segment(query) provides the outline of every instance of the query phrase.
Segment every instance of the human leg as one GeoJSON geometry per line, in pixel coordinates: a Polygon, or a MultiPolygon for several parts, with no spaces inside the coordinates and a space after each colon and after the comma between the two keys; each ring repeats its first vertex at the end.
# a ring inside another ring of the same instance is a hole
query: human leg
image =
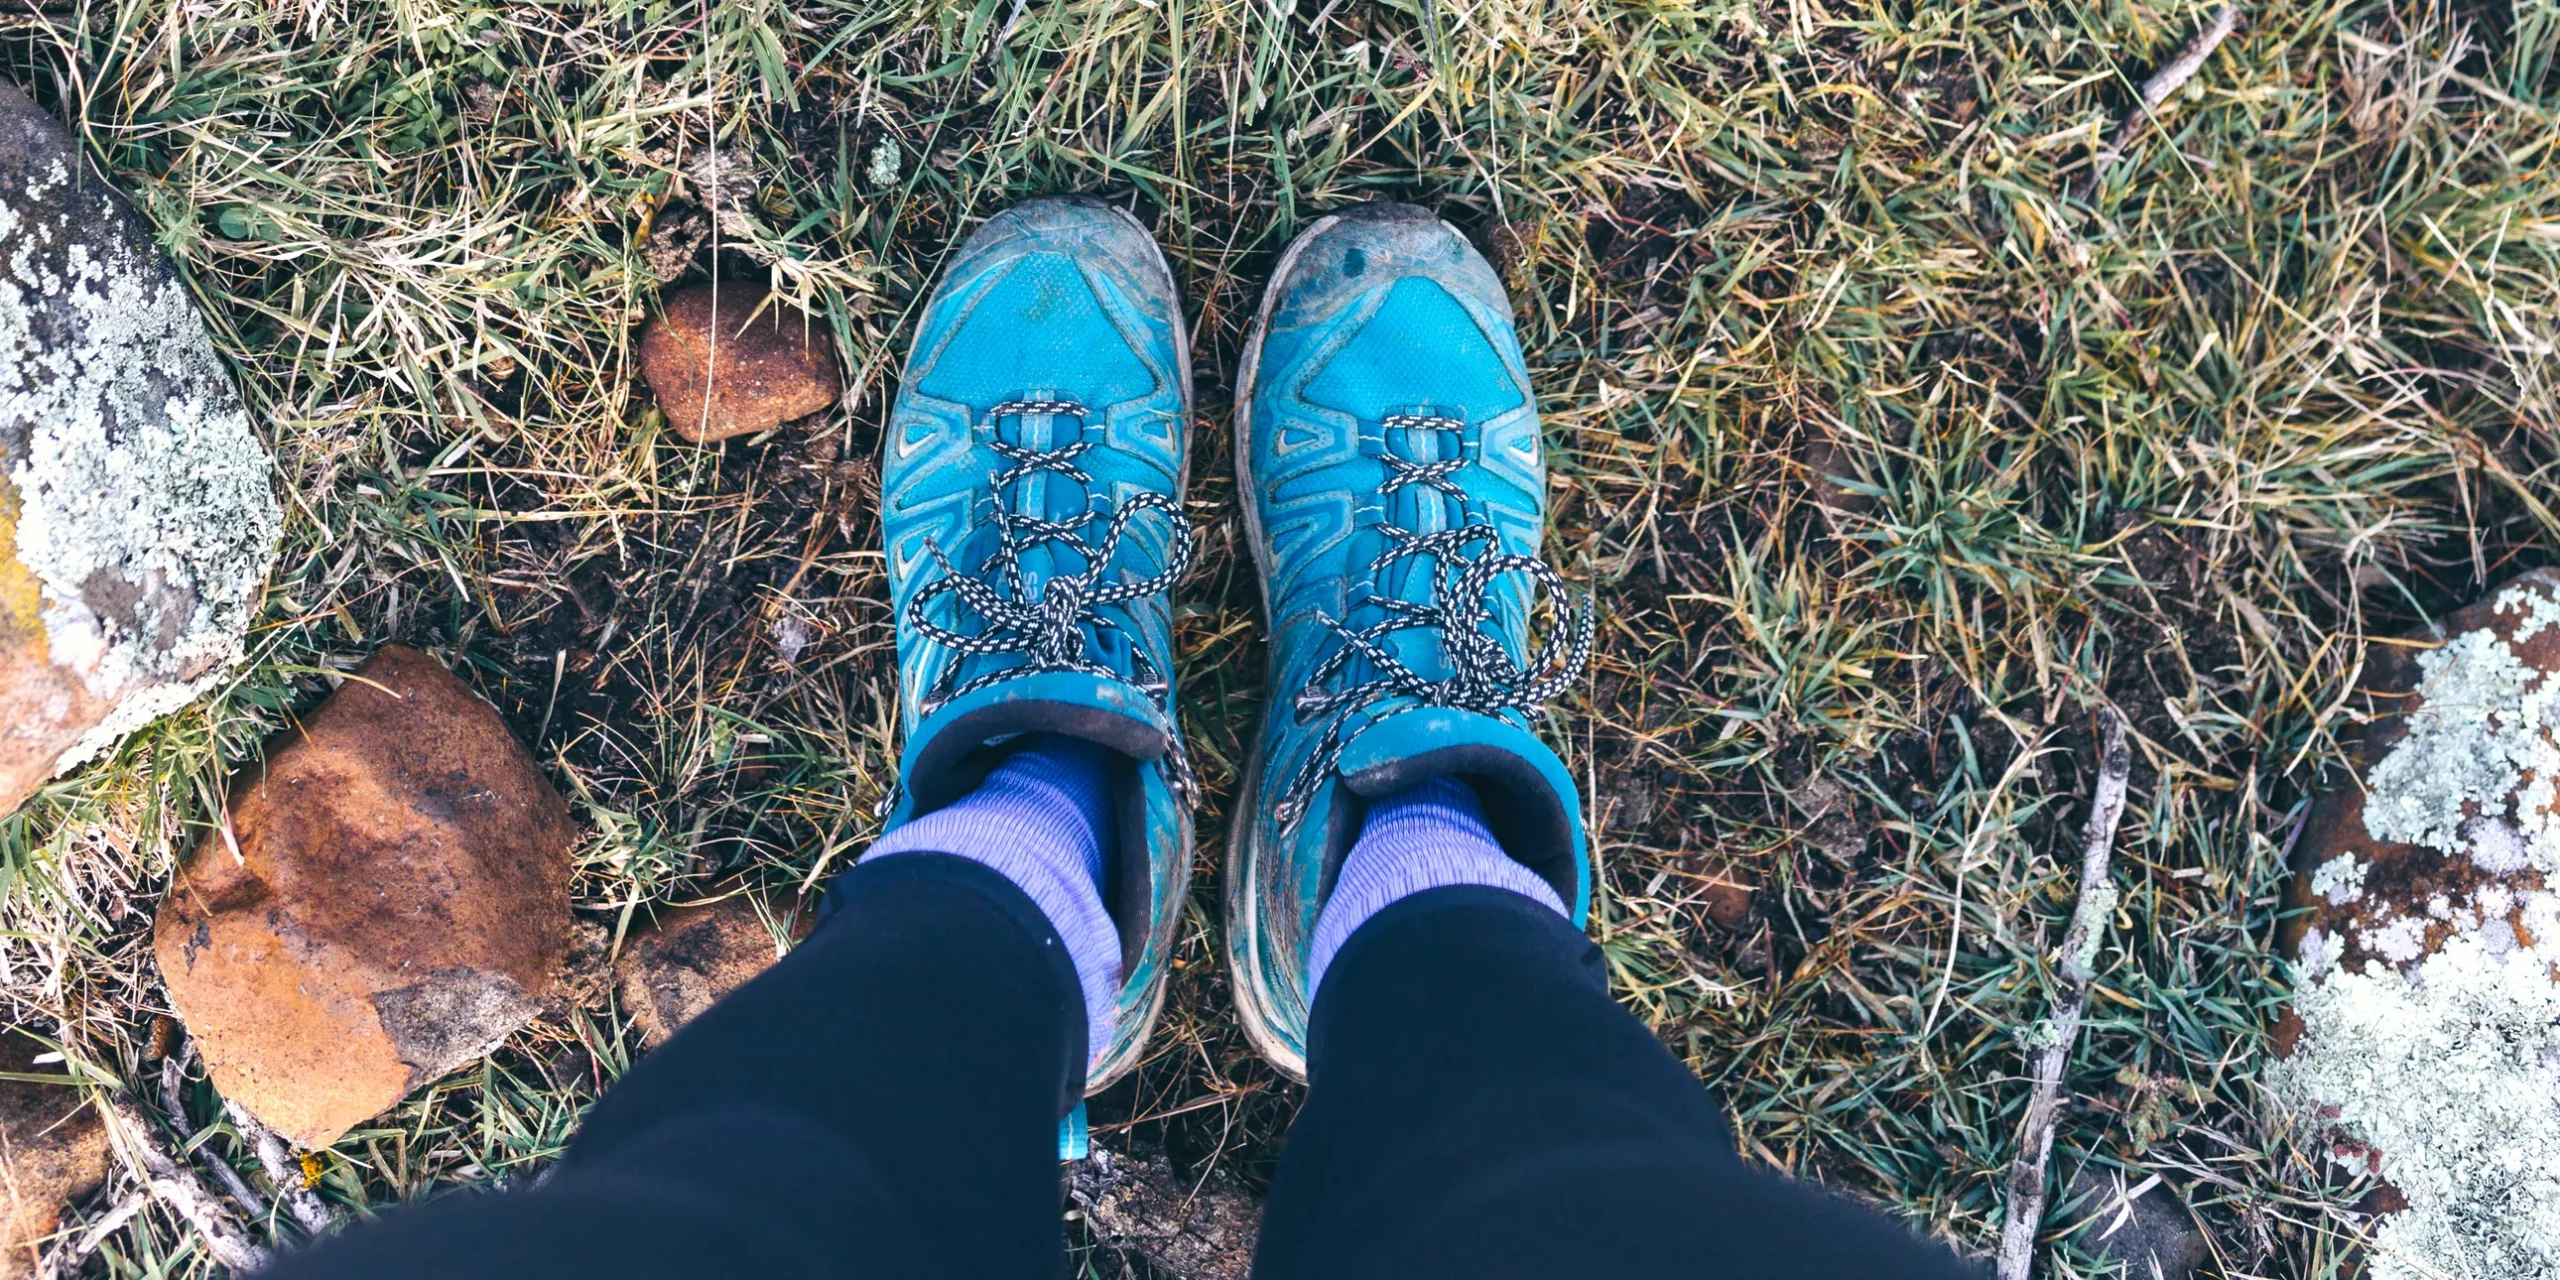
{"type": "Polygon", "coordinates": [[[1026,894],[982,863],[930,853],[865,861],[837,885],[837,910],[805,943],[645,1057],[599,1101],[558,1169],[530,1191],[448,1198],[353,1228],[268,1272],[285,1280],[758,1274],[815,1277],[1041,1275],[1057,1268],[1055,1124],[1082,1086],[1085,1002],[1061,938],[1026,894]]]}
{"type": "Polygon", "coordinates": [[[1546,703],[1576,682],[1591,647],[1591,619],[1538,557],[1547,532],[1542,433],[1500,279],[1454,228],[1409,206],[1365,205],[1316,222],[1284,255],[1247,343],[1237,430],[1240,487],[1270,616],[1272,704],[1251,763],[1229,852],[1228,952],[1243,1028],[1268,1058],[1311,1084],[1266,1214],[1257,1272],[1275,1280],[1322,1275],[1956,1275],[1956,1264],[1877,1217],[1742,1165],[1696,1078],[1608,995],[1597,952],[1581,933],[1591,874],[1573,775],[1533,731],[1546,703]]]}
{"type": "Polygon", "coordinates": [[[1318,988],[1309,1035],[1310,1090],[1268,1201],[1255,1272],[1262,1280],[1439,1275],[1547,1277],[1570,1275],[1815,1280],[1885,1277],[1950,1280],[1971,1274],[1947,1248],[1922,1241],[1873,1211],[1742,1162],[1708,1091],[1634,1016],[1609,997],[1599,950],[1552,907],[1508,890],[1460,884],[1404,897],[1370,917],[1343,946],[1318,988]]]}

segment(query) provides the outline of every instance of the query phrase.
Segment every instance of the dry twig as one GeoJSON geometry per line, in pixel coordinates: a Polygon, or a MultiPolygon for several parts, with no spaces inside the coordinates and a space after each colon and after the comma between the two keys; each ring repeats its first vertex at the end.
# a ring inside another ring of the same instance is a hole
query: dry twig
{"type": "Polygon", "coordinates": [[[304,1172],[282,1138],[235,1102],[225,1101],[226,1110],[234,1125],[247,1140],[276,1188],[284,1207],[306,1234],[315,1239],[335,1225],[336,1215],[308,1185],[304,1172]]]}
{"type": "Polygon", "coordinates": [[[2216,48],[2235,30],[2241,15],[2238,6],[2227,4],[2216,9],[2199,32],[2141,86],[2138,105],[2110,139],[2090,169],[2089,183],[2093,189],[2118,161],[2137,128],[2199,71],[2216,48]]]}
{"type": "MultiPolygon", "coordinates": [[[[171,1054],[163,1059],[160,1077],[162,1110],[176,1137],[178,1150],[185,1151],[193,1141],[196,1132],[184,1105],[184,1067],[181,1055],[171,1054]]],[[[209,1148],[197,1147],[193,1153],[196,1159],[223,1187],[252,1219],[262,1219],[269,1213],[269,1205],[265,1198],[248,1185],[236,1170],[209,1148]]]]}
{"type": "Polygon", "coordinates": [[[2064,1070],[2075,1047],[2094,975],[2094,963],[2118,897],[2111,879],[2112,844],[2125,804],[2131,769],[2131,756],[2122,722],[2112,710],[2102,710],[2099,773],[2086,826],[2077,902],[2063,941],[2061,960],[2062,989],[2032,1062],[2033,1093],[2026,1115],[2023,1140],[2009,1170],[2007,1213],[1997,1259],[1998,1280],[2026,1280],[2031,1270],[2035,1244],[2047,1203],[2047,1170],[2062,1100],[2064,1070]]]}
{"type": "Polygon", "coordinates": [[[127,1099],[113,1096],[105,1105],[116,1148],[140,1183],[189,1223],[204,1241],[208,1251],[219,1264],[240,1273],[262,1269],[270,1259],[266,1250],[256,1245],[204,1181],[167,1151],[148,1119],[127,1099]]]}

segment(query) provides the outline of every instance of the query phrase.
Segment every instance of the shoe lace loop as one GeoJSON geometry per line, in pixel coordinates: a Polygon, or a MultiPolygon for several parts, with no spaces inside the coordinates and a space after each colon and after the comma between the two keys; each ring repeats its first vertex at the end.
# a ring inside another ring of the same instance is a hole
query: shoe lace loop
{"type": "MultiPolygon", "coordinates": [[[[1317,668],[1291,701],[1300,724],[1330,718],[1315,749],[1284,790],[1276,812],[1284,830],[1294,830],[1324,782],[1339,766],[1351,714],[1384,700],[1403,696],[1413,702],[1389,715],[1426,707],[1454,708],[1492,716],[1515,712],[1530,717],[1580,680],[1593,650],[1597,612],[1589,598],[1574,606],[1562,575],[1538,557],[1501,551],[1496,529],[1479,515],[1453,528],[1418,534],[1393,525],[1379,526],[1389,545],[1368,565],[1373,582],[1397,561],[1420,556],[1432,561],[1429,598],[1419,603],[1371,590],[1352,604],[1380,609],[1379,619],[1359,628],[1333,616],[1320,619],[1343,642],[1317,668]],[[1512,659],[1501,638],[1487,631],[1493,616],[1491,591],[1497,581],[1510,574],[1525,575],[1552,600],[1557,622],[1525,665],[1512,659]],[[1434,630],[1450,673],[1437,679],[1418,672],[1387,648],[1389,636],[1408,630],[1434,630]],[[1374,674],[1356,683],[1331,688],[1355,659],[1365,660],[1374,674]]],[[[1457,458],[1424,464],[1383,454],[1389,473],[1384,492],[1419,484],[1463,499],[1464,495],[1451,478],[1465,463],[1457,458]]],[[[1382,425],[1461,430],[1466,425],[1453,419],[1400,415],[1385,419],[1382,425]]]]}
{"type": "MultiPolygon", "coordinates": [[[[1093,477],[1077,463],[1096,443],[1086,438],[1056,448],[1038,449],[993,439],[989,447],[1010,464],[994,474],[996,548],[974,572],[960,572],[937,541],[926,547],[940,572],[910,599],[906,620],[920,635],[958,653],[981,657],[1020,655],[1024,662],[956,681],[958,665],[949,666],[919,701],[924,715],[996,683],[1057,671],[1129,680],[1171,718],[1170,680],[1133,636],[1127,647],[1135,670],[1127,675],[1093,657],[1088,633],[1127,631],[1103,609],[1169,591],[1189,568],[1197,537],[1174,498],[1138,491],[1102,510],[1054,519],[1008,510],[1005,499],[1010,488],[1043,472],[1089,487],[1093,477]],[[1159,571],[1143,578],[1114,580],[1114,566],[1131,522],[1143,511],[1161,512],[1175,533],[1169,556],[1159,571]],[[1048,576],[1035,592],[1025,577],[1024,556],[1049,544],[1064,544],[1082,552],[1086,563],[1081,572],[1048,576]],[[947,595],[984,623],[972,633],[931,617],[932,604],[947,595]],[[1105,526],[1098,544],[1087,539],[1086,531],[1098,521],[1105,526]]],[[[1059,416],[1084,420],[1089,412],[1078,402],[1051,399],[1003,402],[986,411],[989,425],[1008,417],[1059,416]]],[[[1178,798],[1188,805],[1197,792],[1187,754],[1177,735],[1168,746],[1169,776],[1178,798]]],[[[882,809],[894,808],[898,793],[893,788],[882,809]]]]}

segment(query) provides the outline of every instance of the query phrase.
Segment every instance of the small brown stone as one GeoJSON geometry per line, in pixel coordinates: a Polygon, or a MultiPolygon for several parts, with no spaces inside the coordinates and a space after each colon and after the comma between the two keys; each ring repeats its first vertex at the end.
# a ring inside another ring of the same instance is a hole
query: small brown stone
{"type": "MultiPolygon", "coordinates": [[[[105,1129],[76,1086],[0,1080],[0,1280],[35,1276],[46,1238],[57,1230],[64,1205],[93,1191],[106,1176],[108,1151],[105,1129]]],[[[63,1066],[36,1064],[35,1058],[46,1051],[41,1043],[15,1030],[0,1031],[0,1073],[65,1074],[63,1066]]]]}
{"type": "Polygon", "coordinates": [[[398,1102],[412,1089],[482,1056],[535,1015],[568,948],[570,853],[579,835],[566,805],[488,703],[426,654],[395,646],[380,650],[303,724],[270,742],[266,762],[234,779],[227,832],[210,835],[181,866],[155,922],[155,951],[175,1009],[195,1033],[216,1087],[289,1139],[317,1149],[398,1102]]]}
{"type": "Polygon", "coordinates": [[[770,919],[781,925],[785,938],[796,938],[805,932],[805,915],[788,906],[741,893],[712,903],[664,911],[654,926],[627,939],[616,964],[617,986],[625,1010],[632,1016],[646,1047],[661,1044],[684,1024],[776,962],[779,952],[770,919]]]}
{"type": "Polygon", "coordinates": [[[676,432],[692,442],[705,443],[761,432],[828,408],[838,398],[842,378],[827,324],[757,288],[738,284],[702,284],[665,296],[662,313],[648,321],[639,339],[641,373],[676,432]]]}

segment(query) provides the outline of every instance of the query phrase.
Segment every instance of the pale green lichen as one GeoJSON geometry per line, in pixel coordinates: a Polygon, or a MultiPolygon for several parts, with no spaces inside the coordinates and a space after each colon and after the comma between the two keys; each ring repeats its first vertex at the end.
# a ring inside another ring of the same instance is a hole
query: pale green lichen
{"type": "MultiPolygon", "coordinates": [[[[2414,844],[2455,856],[2472,854],[2471,835],[2485,834],[2479,857],[2501,868],[2521,863],[2560,877],[2560,770],[2560,751],[2550,733],[2560,722],[2560,681],[2527,667],[2508,643],[2486,628],[2463,633],[2439,648],[2420,654],[2419,704],[2406,718],[2406,733],[2366,776],[2365,827],[2374,839],[2414,844]],[[2506,832],[2478,827],[2475,818],[2508,823],[2506,832]]],[[[2521,616],[2520,636],[2560,621],[2560,604],[2534,585],[2509,588],[2492,607],[2499,613],[2521,616]]]]}
{"type": "Polygon", "coordinates": [[[2269,1069],[2275,1091],[2307,1109],[2334,1111],[2333,1124],[2377,1152],[2381,1176],[2406,1197],[2410,1206],[2379,1221],[2370,1268],[2375,1280],[2560,1280],[2560,1074],[2560,989],[2551,976],[2560,948],[2523,949],[2503,918],[2477,933],[2457,933],[2408,973],[2379,962],[2305,981],[2294,1005],[2305,1029],[2295,1053],[2269,1069]]]}
{"type": "Polygon", "coordinates": [[[2311,892],[2334,906],[2343,906],[2361,897],[2366,866],[2351,852],[2326,860],[2314,869],[2310,884],[2311,892]]]}
{"type": "Polygon", "coordinates": [[[185,292],[146,241],[117,238],[131,224],[100,187],[75,185],[68,161],[58,157],[18,192],[0,191],[0,431],[21,442],[9,477],[22,499],[14,556],[40,583],[48,656],[114,710],[56,763],[66,768],[190,699],[235,660],[279,541],[280,511],[270,488],[271,466],[185,292]]]}
{"type": "MultiPolygon", "coordinates": [[[[2366,775],[2365,824],[2374,839],[2418,845],[2511,880],[2409,902],[2377,902],[2364,884],[2366,866],[2349,855],[2316,866],[2310,888],[2334,907],[2362,900],[2367,908],[2334,935],[2308,930],[2299,957],[2295,1008],[2304,1029],[2293,1055],[2269,1069],[2274,1091],[2363,1146],[2341,1156],[2360,1168],[2368,1152],[2409,1205],[2376,1223],[2369,1262],[2375,1280],[2560,1280],[2560,982],[2560,816],[2552,812],[2560,777],[2560,680],[2527,665],[2510,642],[2480,628],[2420,656],[2419,698],[2401,739],[2366,775]],[[2339,963],[2350,948],[2369,958],[2353,970],[2339,963]]],[[[2539,582],[2505,590],[2492,605],[2522,643],[2560,624],[2560,602],[2539,582]]]]}
{"type": "Polygon", "coordinates": [[[886,189],[895,185],[900,178],[903,162],[902,148],[894,138],[884,135],[875,144],[870,153],[866,174],[867,179],[874,188],[886,189]]]}
{"type": "Polygon", "coordinates": [[[2069,960],[2075,972],[2085,975],[2092,972],[2105,940],[2106,924],[2120,902],[2120,891],[2112,881],[2100,881],[2089,886],[2084,892],[2084,901],[2075,909],[2075,921],[2086,922],[2089,926],[2083,933],[2078,950],[2069,960]]]}

